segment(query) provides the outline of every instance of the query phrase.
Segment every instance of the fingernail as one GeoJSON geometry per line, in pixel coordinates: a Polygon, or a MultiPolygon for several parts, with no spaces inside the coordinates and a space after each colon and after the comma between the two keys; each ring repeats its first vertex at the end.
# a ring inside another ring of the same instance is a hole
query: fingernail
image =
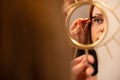
{"type": "Polygon", "coordinates": [[[78,22],[79,26],[81,22],[79,18],[78,22]]]}
{"type": "Polygon", "coordinates": [[[89,24],[91,21],[92,20],[87,20],[87,24],[89,24]]]}
{"type": "Polygon", "coordinates": [[[83,64],[88,65],[87,58],[85,56],[84,59],[83,58],[82,63],[85,63],[83,64]]]}

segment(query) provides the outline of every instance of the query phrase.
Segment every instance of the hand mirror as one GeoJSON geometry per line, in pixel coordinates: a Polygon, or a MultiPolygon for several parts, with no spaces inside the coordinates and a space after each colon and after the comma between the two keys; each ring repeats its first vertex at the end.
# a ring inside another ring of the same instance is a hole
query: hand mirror
{"type": "Polygon", "coordinates": [[[73,5],[72,6],[66,18],[66,22],[67,32],[69,37],[75,46],[81,49],[90,49],[94,47],[100,43],[104,38],[107,32],[108,25],[107,21],[107,17],[104,11],[101,6],[103,5],[97,3],[90,0],[86,0],[84,1],[77,2],[73,5]]]}

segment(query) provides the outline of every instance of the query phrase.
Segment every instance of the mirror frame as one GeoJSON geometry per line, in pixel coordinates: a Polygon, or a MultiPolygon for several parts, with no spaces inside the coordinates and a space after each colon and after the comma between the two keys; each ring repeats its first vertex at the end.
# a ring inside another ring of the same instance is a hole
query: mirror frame
{"type": "Polygon", "coordinates": [[[104,11],[101,6],[105,6],[103,5],[98,2],[89,0],[84,0],[86,1],[81,1],[76,3],[73,5],[72,6],[66,17],[65,24],[65,25],[67,29],[67,34],[72,42],[74,47],[76,47],[80,49],[89,49],[93,48],[101,42],[105,37],[107,33],[108,27],[108,19],[104,11]],[[69,23],[70,17],[71,17],[73,12],[79,7],[80,7],[85,5],[91,5],[92,6],[93,5],[100,9],[104,15],[106,19],[106,21],[107,23],[103,33],[100,39],[97,41],[91,44],[82,44],[72,38],[69,33],[69,23]]]}

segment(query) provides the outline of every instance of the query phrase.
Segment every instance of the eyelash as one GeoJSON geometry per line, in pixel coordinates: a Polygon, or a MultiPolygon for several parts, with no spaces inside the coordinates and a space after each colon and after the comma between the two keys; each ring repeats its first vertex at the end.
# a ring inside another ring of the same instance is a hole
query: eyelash
{"type": "Polygon", "coordinates": [[[104,20],[103,19],[103,18],[96,17],[92,19],[92,24],[102,24],[104,20]]]}

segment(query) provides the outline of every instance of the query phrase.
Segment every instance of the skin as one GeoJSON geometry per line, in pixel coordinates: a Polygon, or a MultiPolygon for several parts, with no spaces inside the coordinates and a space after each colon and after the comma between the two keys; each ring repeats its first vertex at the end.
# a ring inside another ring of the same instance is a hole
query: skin
{"type": "Polygon", "coordinates": [[[93,67],[90,65],[91,64],[94,63],[94,59],[93,56],[89,55],[86,57],[86,55],[82,55],[84,56],[77,57],[73,62],[72,60],[72,70],[71,68],[72,74],[72,80],[90,80],[93,78],[91,76],[94,71],[93,67]],[[89,64],[87,63],[91,63],[89,64]]]}
{"type": "Polygon", "coordinates": [[[73,38],[77,41],[83,44],[85,44],[87,39],[87,36],[88,28],[83,27],[86,26],[86,23],[90,24],[88,23],[90,23],[87,19],[79,18],[75,20],[69,29],[70,34],[72,38],[73,38]],[[85,29],[84,30],[84,28],[85,28],[85,29]],[[85,36],[86,36],[86,37],[85,38],[85,36]]]}
{"type": "Polygon", "coordinates": [[[97,17],[92,19],[91,33],[92,37],[92,41],[94,42],[100,39],[100,38],[104,31],[105,25],[106,27],[106,22],[105,17],[101,11],[101,10],[96,7],[94,7],[92,15],[92,17],[97,17]]]}

